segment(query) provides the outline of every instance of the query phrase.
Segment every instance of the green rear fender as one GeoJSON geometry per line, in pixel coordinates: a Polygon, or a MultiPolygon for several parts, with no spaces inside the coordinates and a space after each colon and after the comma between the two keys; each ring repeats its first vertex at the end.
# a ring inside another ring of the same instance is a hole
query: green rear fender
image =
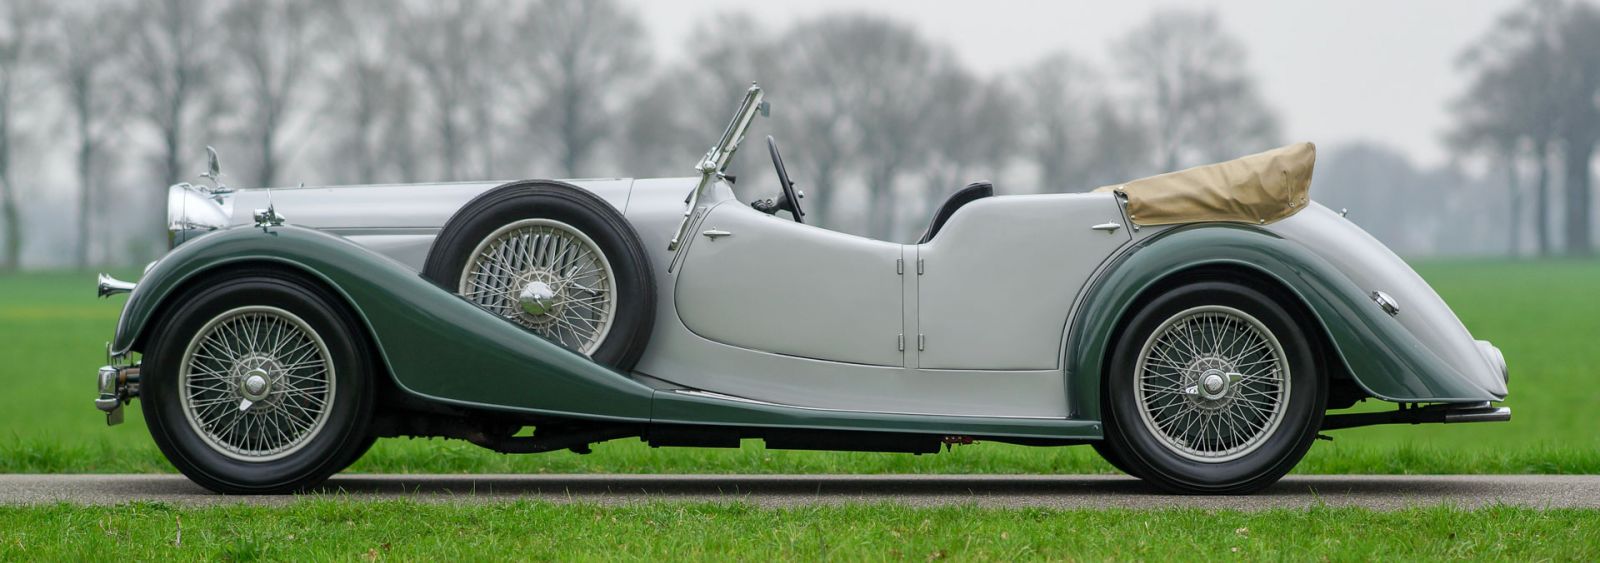
{"type": "Polygon", "coordinates": [[[1298,243],[1246,225],[1202,224],[1176,228],[1149,238],[1118,258],[1088,292],[1078,311],[1065,348],[1069,401],[1075,419],[1100,419],[1100,389],[1106,363],[1120,324],[1145,292],[1171,278],[1199,268],[1220,267],[1248,270],[1275,281],[1298,298],[1314,318],[1314,326],[1323,329],[1335,353],[1358,384],[1375,398],[1400,402],[1490,401],[1499,399],[1468,381],[1396,321],[1374,306],[1367,294],[1335,266],[1298,243]]]}
{"type": "Polygon", "coordinates": [[[648,421],[650,414],[652,390],[625,376],[509,323],[437,286],[401,264],[340,237],[305,228],[286,226],[266,228],[238,227],[205,235],[182,245],[158,262],[140,281],[124,307],[111,348],[114,354],[123,355],[143,340],[157,316],[184,285],[202,275],[245,264],[270,264],[291,268],[318,278],[342,297],[365,324],[390,374],[402,390],[431,400],[484,409],[609,420],[648,421]]]}

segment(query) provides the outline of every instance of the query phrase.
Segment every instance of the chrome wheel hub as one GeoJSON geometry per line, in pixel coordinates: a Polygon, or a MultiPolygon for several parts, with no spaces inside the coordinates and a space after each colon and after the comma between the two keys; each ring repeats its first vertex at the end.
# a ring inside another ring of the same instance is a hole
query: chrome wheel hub
{"type": "Polygon", "coordinates": [[[191,428],[213,449],[233,459],[256,462],[278,459],[298,451],[317,435],[329,418],[336,389],[331,355],[321,337],[302,319],[283,309],[265,306],[247,306],[227,311],[205,324],[192,339],[179,366],[180,401],[191,428]]]}
{"type": "Polygon", "coordinates": [[[1189,309],[1169,318],[1153,332],[1142,348],[1136,368],[1138,381],[1134,388],[1141,418],[1147,428],[1168,450],[1194,461],[1219,462],[1240,458],[1261,446],[1276,430],[1283,418],[1289,394],[1288,363],[1280,342],[1262,323],[1241,310],[1220,306],[1206,306],[1189,309]]]}
{"type": "Polygon", "coordinates": [[[478,245],[464,266],[457,291],[466,299],[564,346],[584,354],[592,354],[606,338],[616,314],[614,274],[607,258],[594,241],[571,225],[550,219],[528,219],[510,223],[490,234],[478,245]]]}
{"type": "Polygon", "coordinates": [[[243,381],[239,392],[242,397],[254,401],[259,401],[266,398],[270,393],[270,385],[266,372],[259,370],[255,370],[246,376],[243,381]]]}
{"type": "Polygon", "coordinates": [[[533,279],[523,284],[517,296],[517,302],[523,316],[528,322],[541,324],[553,322],[557,309],[563,302],[558,293],[551,283],[553,276],[545,272],[534,272],[522,277],[533,279]]]}
{"type": "Polygon", "coordinates": [[[1211,400],[1219,399],[1226,393],[1227,381],[1220,372],[1213,370],[1208,372],[1203,376],[1201,386],[1201,396],[1206,399],[1211,400]]]}

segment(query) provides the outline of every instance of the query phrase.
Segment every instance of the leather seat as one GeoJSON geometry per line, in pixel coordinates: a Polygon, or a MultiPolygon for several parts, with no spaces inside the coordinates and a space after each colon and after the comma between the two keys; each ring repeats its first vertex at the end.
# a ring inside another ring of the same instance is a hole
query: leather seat
{"type": "Polygon", "coordinates": [[[934,215],[929,226],[925,231],[917,244],[925,244],[931,241],[945,223],[958,209],[967,204],[993,195],[994,191],[991,182],[975,182],[949,196],[934,215]]]}

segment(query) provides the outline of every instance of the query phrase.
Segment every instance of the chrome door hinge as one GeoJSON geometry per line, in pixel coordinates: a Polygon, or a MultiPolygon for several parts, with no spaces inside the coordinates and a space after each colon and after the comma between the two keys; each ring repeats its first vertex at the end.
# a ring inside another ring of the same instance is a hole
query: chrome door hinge
{"type": "Polygon", "coordinates": [[[897,259],[896,266],[897,274],[902,275],[904,274],[904,259],[897,259]]]}
{"type": "Polygon", "coordinates": [[[924,334],[919,333],[917,336],[917,348],[919,352],[925,350],[925,344],[926,339],[924,334]]]}
{"type": "Polygon", "coordinates": [[[920,258],[917,261],[917,275],[923,275],[924,271],[924,260],[920,258]]]}
{"type": "Polygon", "coordinates": [[[900,352],[905,350],[904,333],[897,334],[897,348],[900,352]]]}

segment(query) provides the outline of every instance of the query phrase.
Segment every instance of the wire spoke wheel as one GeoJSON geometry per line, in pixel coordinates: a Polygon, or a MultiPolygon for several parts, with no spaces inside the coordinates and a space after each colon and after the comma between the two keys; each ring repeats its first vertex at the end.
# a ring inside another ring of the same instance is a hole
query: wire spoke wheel
{"type": "Polygon", "coordinates": [[[1283,346],[1261,321],[1242,311],[1227,306],[1209,305],[1186,309],[1165,320],[1146,340],[1138,357],[1134,390],[1138,411],[1147,429],[1169,450],[1189,460],[1212,463],[1225,462],[1246,456],[1267,441],[1282,423],[1289,402],[1290,384],[1289,364],[1283,346]]]}
{"type": "Polygon", "coordinates": [[[585,355],[592,355],[605,340],[616,318],[616,281],[611,265],[595,241],[569,224],[545,218],[533,218],[513,222],[496,230],[482,240],[468,257],[460,277],[458,293],[469,301],[536,332],[546,338],[585,355]]]}
{"type": "Polygon", "coordinates": [[[210,447],[230,458],[253,463],[285,458],[304,447],[327,424],[335,396],[336,384],[333,361],[326,343],[303,319],[285,310],[268,306],[249,306],[231,309],[211,319],[192,337],[179,365],[178,384],[182,409],[191,427],[210,447]]]}

